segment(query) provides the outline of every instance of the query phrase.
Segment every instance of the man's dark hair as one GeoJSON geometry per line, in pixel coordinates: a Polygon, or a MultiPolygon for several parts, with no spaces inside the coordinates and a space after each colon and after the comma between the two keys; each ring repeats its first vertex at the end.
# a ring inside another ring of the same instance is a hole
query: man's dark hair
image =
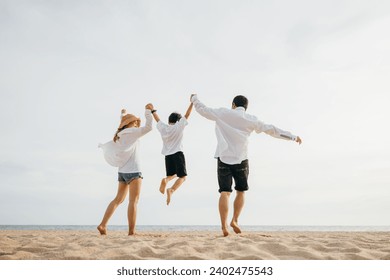
{"type": "Polygon", "coordinates": [[[181,114],[177,113],[171,113],[168,120],[170,122],[168,123],[173,123],[173,124],[177,122],[182,118],[181,114]]]}
{"type": "Polygon", "coordinates": [[[247,110],[248,104],[248,100],[245,96],[240,95],[236,96],[233,100],[233,102],[236,106],[237,107],[244,107],[246,111],[247,110]]]}

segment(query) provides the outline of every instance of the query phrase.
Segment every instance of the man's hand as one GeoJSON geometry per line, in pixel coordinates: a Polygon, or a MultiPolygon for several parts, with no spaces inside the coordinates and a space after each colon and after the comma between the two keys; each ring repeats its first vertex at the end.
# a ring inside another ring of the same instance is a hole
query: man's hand
{"type": "Polygon", "coordinates": [[[152,110],[154,109],[154,107],[152,103],[148,103],[145,107],[145,109],[152,110]]]}
{"type": "Polygon", "coordinates": [[[122,109],[121,112],[122,115],[125,115],[126,113],[126,109],[122,109]]]}
{"type": "Polygon", "coordinates": [[[300,137],[298,136],[297,135],[297,139],[294,141],[300,144],[298,145],[301,145],[302,141],[300,137]]]}

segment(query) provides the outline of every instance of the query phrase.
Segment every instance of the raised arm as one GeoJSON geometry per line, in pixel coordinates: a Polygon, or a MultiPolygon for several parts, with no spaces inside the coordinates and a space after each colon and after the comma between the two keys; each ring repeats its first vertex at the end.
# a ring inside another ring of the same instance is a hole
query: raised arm
{"type": "Polygon", "coordinates": [[[218,118],[218,109],[213,109],[208,107],[199,101],[197,96],[196,94],[192,94],[191,97],[191,101],[194,105],[197,112],[202,116],[210,120],[212,120],[216,121],[218,118]]]}
{"type": "Polygon", "coordinates": [[[150,109],[153,116],[153,117],[157,123],[161,120],[160,119],[157,113],[157,111],[154,107],[153,104],[150,103],[148,104],[150,109]]]}
{"type": "Polygon", "coordinates": [[[300,144],[302,143],[302,141],[300,137],[294,135],[287,131],[285,131],[273,125],[262,123],[264,122],[259,121],[256,123],[256,127],[255,129],[256,133],[259,133],[263,132],[273,137],[281,139],[294,141],[300,144]]]}
{"type": "Polygon", "coordinates": [[[153,110],[153,105],[150,103],[145,106],[145,115],[146,121],[145,126],[141,127],[140,126],[141,136],[142,136],[151,131],[152,129],[152,125],[153,119],[152,115],[151,110],[153,110]]]}
{"type": "Polygon", "coordinates": [[[188,121],[188,119],[192,111],[193,105],[193,103],[191,102],[186,112],[185,117],[188,121]]]}

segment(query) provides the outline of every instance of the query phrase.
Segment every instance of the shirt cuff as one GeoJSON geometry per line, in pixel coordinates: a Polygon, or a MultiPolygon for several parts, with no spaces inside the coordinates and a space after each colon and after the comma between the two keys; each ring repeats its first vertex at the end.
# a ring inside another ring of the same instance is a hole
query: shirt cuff
{"type": "Polygon", "coordinates": [[[283,139],[289,140],[296,141],[297,137],[293,135],[289,134],[289,135],[286,133],[282,134],[280,134],[280,137],[285,138],[283,139]]]}

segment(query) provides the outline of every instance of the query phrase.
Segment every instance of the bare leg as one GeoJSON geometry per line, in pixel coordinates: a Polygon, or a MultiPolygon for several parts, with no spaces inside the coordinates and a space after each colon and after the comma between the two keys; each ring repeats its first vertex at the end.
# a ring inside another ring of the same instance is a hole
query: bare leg
{"type": "Polygon", "coordinates": [[[245,192],[237,191],[236,193],[236,197],[234,201],[234,211],[232,220],[230,224],[236,234],[242,233],[241,232],[241,230],[238,225],[238,218],[243,208],[244,204],[245,192]]]}
{"type": "Polygon", "coordinates": [[[124,182],[119,182],[118,187],[118,189],[116,197],[110,203],[107,208],[103,218],[100,224],[97,228],[99,231],[101,235],[106,235],[106,232],[107,224],[109,220],[115,211],[118,206],[123,202],[127,195],[129,189],[129,185],[124,182]]]}
{"type": "Polygon", "coordinates": [[[168,182],[176,177],[176,175],[172,175],[174,176],[168,176],[162,179],[161,182],[160,187],[159,189],[162,194],[166,193],[165,192],[165,189],[168,182]]]}
{"type": "Polygon", "coordinates": [[[171,198],[172,195],[174,191],[175,191],[183,184],[186,179],[186,177],[181,177],[177,179],[172,187],[167,189],[167,205],[169,205],[171,198]]]}
{"type": "Polygon", "coordinates": [[[137,211],[137,206],[139,199],[141,188],[142,182],[142,178],[137,178],[139,179],[134,179],[130,184],[130,192],[129,199],[128,214],[129,234],[129,235],[133,235],[135,234],[135,230],[137,211]]]}
{"type": "Polygon", "coordinates": [[[228,214],[229,202],[230,192],[221,192],[219,200],[219,210],[221,223],[223,234],[225,237],[229,235],[227,221],[228,214]]]}

